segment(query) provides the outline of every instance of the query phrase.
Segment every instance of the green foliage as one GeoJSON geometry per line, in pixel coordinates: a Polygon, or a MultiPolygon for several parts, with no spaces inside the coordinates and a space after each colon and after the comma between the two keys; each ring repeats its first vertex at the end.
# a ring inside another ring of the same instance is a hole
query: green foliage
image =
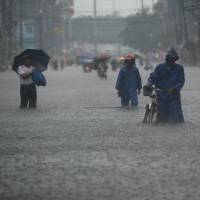
{"type": "Polygon", "coordinates": [[[159,44],[161,41],[161,25],[162,23],[158,16],[152,15],[142,15],[144,16],[139,15],[141,16],[136,16],[127,18],[127,23],[126,27],[121,33],[121,37],[123,41],[124,44],[140,50],[145,51],[151,50],[157,48],[159,44]]]}
{"type": "MultiPolygon", "coordinates": [[[[105,16],[106,17],[98,17],[96,20],[97,35],[96,38],[98,43],[119,43],[120,39],[120,35],[121,31],[125,28],[126,22],[124,18],[113,18],[105,16]]],[[[72,40],[74,41],[78,41],[93,42],[94,40],[94,18],[90,17],[84,17],[80,18],[76,18],[72,19],[72,40]]],[[[68,31],[67,28],[67,23],[66,25],[66,35],[68,31]]]]}

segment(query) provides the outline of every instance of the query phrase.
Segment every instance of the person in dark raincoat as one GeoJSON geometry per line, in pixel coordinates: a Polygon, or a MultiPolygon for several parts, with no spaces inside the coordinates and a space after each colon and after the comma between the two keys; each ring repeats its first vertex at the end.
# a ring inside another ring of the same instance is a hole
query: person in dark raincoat
{"type": "Polygon", "coordinates": [[[140,94],[140,91],[142,87],[142,83],[140,74],[138,69],[135,64],[135,56],[131,54],[130,54],[125,57],[125,66],[122,68],[121,69],[118,76],[116,84],[116,88],[118,91],[118,96],[121,97],[121,105],[124,107],[129,107],[129,103],[133,107],[138,105],[138,94],[140,94]]]}
{"type": "Polygon", "coordinates": [[[148,82],[150,86],[154,85],[158,90],[157,92],[158,112],[158,122],[175,122],[180,123],[184,122],[184,119],[182,111],[181,102],[181,97],[180,93],[183,86],[184,86],[185,80],[184,68],[180,65],[175,63],[179,58],[179,57],[176,51],[172,48],[167,54],[165,59],[165,63],[159,64],[154,71],[150,76],[148,80],[148,82]]]}

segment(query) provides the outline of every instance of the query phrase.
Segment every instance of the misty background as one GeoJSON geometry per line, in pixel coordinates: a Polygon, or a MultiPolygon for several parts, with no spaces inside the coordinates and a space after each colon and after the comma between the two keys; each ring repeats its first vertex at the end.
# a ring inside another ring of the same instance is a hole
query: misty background
{"type": "Polygon", "coordinates": [[[172,46],[178,50],[184,62],[195,66],[199,61],[198,55],[200,47],[200,41],[199,37],[200,29],[200,25],[199,20],[200,16],[198,0],[122,0],[74,0],[37,0],[33,1],[25,0],[0,0],[0,47],[1,69],[3,70],[10,67],[14,55],[27,48],[41,48],[45,50],[52,56],[56,56],[62,54],[71,54],[76,55],[84,52],[97,53],[103,51],[111,51],[119,55],[122,47],[130,47],[145,54],[153,53],[158,54],[165,52],[172,46]]]}
{"type": "Polygon", "coordinates": [[[0,200],[174,200],[199,200],[200,194],[200,98],[200,0],[0,0],[0,200]],[[123,109],[115,87],[116,82],[119,71],[124,65],[124,57],[129,53],[134,53],[137,58],[136,65],[141,75],[143,85],[146,84],[149,76],[158,64],[164,61],[166,53],[170,47],[174,47],[180,55],[180,63],[184,66],[186,82],[181,93],[181,100],[185,123],[180,125],[162,124],[142,124],[147,104],[153,102],[150,98],[140,94],[138,108],[123,109]],[[47,82],[46,87],[37,87],[37,109],[19,109],[20,101],[20,80],[18,74],[11,70],[14,57],[19,54],[27,48],[42,49],[51,57],[47,71],[43,73],[47,82]],[[94,57],[108,57],[106,65],[106,75],[102,79],[94,65],[94,57]]]}

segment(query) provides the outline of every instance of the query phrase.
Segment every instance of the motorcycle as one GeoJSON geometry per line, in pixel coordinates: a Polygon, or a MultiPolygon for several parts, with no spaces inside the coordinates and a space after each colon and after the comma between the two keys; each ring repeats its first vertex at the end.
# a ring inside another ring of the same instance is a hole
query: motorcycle
{"type": "Polygon", "coordinates": [[[88,73],[92,71],[92,64],[90,63],[87,63],[83,64],[83,71],[86,73],[88,73]]]}
{"type": "Polygon", "coordinates": [[[107,79],[107,70],[108,68],[106,64],[104,63],[100,63],[98,66],[97,72],[98,76],[102,79],[106,79],[105,80],[107,79]]]}

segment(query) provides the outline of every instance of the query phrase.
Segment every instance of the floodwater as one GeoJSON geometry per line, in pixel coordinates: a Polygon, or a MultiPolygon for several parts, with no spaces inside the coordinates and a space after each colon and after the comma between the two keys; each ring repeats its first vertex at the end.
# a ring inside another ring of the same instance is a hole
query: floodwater
{"type": "MultiPolygon", "coordinates": [[[[120,101],[114,89],[117,73],[109,72],[107,81],[99,79],[95,72],[86,74],[83,73],[81,67],[76,66],[54,72],[50,70],[45,73],[48,83],[47,87],[38,87],[38,110],[19,110],[19,80],[14,72],[0,73],[0,199],[19,200],[51,200],[63,199],[72,200],[199,200],[200,196],[200,88],[200,68],[186,68],[186,83],[182,95],[183,109],[186,122],[181,125],[168,125],[150,126],[141,124],[144,113],[144,108],[149,99],[141,96],[139,109],[131,110],[120,109],[120,101]]],[[[141,70],[144,84],[149,73],[141,70]]]]}

